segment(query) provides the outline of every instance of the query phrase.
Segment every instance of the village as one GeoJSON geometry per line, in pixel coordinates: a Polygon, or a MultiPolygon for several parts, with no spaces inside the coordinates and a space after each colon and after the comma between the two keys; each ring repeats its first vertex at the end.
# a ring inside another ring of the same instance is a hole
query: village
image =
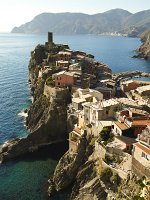
{"type": "MultiPolygon", "coordinates": [[[[69,142],[69,152],[73,154],[77,153],[81,138],[85,136],[92,138],[92,144],[94,148],[94,159],[98,159],[101,163],[102,166],[110,168],[118,174],[122,179],[126,179],[134,173],[139,177],[145,177],[148,181],[150,178],[150,82],[131,79],[128,79],[126,76],[123,78],[112,76],[112,73],[108,66],[95,60],[94,56],[81,51],[71,51],[66,44],[60,47],[60,52],[57,48],[53,48],[53,52],[47,56],[38,70],[37,75],[38,83],[45,78],[44,93],[51,103],[55,97],[55,99],[67,102],[68,110],[67,109],[68,115],[72,115],[76,117],[76,123],[73,129],[69,134],[68,138],[69,142]]],[[[49,32],[48,35],[48,41],[46,44],[49,49],[53,46],[53,33],[49,32]]]]}

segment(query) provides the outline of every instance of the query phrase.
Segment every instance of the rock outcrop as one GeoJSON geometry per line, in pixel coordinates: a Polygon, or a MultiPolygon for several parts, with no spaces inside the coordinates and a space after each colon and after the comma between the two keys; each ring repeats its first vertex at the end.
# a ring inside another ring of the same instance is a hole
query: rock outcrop
{"type": "Polygon", "coordinates": [[[81,200],[79,199],[88,200],[92,200],[90,199],[96,200],[100,200],[98,199],[105,200],[107,196],[107,195],[104,189],[101,184],[100,180],[96,173],[93,169],[94,169],[95,165],[93,161],[88,161],[80,167],[76,177],[76,179],[72,189],[71,200],[81,200]]]}
{"type": "Polygon", "coordinates": [[[57,101],[57,99],[50,103],[46,97],[42,95],[39,99],[34,102],[31,107],[28,113],[27,124],[28,127],[30,131],[30,134],[25,138],[20,139],[18,138],[14,140],[10,141],[6,144],[3,147],[1,151],[1,161],[5,161],[9,159],[10,159],[37,149],[41,146],[61,141],[67,139],[67,111],[66,104],[63,103],[63,100],[61,103],[57,101]]]}
{"type": "Polygon", "coordinates": [[[146,31],[148,32],[144,32],[141,36],[141,39],[143,43],[137,51],[138,55],[134,57],[141,58],[143,58],[147,60],[150,60],[150,31],[146,31]]]}
{"type": "MultiPolygon", "coordinates": [[[[72,184],[75,179],[77,173],[79,168],[83,162],[85,158],[86,148],[86,138],[82,138],[78,147],[78,149],[77,153],[70,153],[69,151],[64,154],[64,155],[60,160],[55,170],[53,177],[53,185],[55,185],[55,190],[58,191],[59,191],[66,188],[72,184]]],[[[51,193],[49,193],[49,196],[51,196],[51,193]]],[[[51,185],[50,183],[50,187],[51,189],[51,185]]]]}
{"type": "Polygon", "coordinates": [[[78,200],[82,199],[85,200],[89,200],[93,199],[96,200],[100,199],[105,200],[107,196],[107,195],[104,189],[101,184],[100,180],[96,173],[95,168],[95,162],[92,160],[88,160],[92,152],[91,149],[89,142],[89,139],[84,135],[85,136],[81,137],[80,142],[78,146],[77,153],[75,153],[68,151],[60,160],[55,170],[53,177],[50,179],[49,184],[48,192],[49,196],[53,196],[55,193],[60,191],[66,188],[71,186],[72,190],[70,195],[70,199],[73,200],[78,200]]]}

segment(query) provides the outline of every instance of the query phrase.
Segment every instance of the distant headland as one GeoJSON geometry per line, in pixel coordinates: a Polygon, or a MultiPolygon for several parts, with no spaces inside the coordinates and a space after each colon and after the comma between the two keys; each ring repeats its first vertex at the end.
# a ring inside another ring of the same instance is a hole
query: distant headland
{"type": "Polygon", "coordinates": [[[14,27],[11,32],[14,33],[38,34],[45,34],[51,29],[54,34],[64,35],[73,34],[98,34],[123,35],[133,37],[139,37],[141,33],[149,29],[150,20],[149,15],[150,17],[150,10],[143,11],[133,14],[125,10],[121,9],[114,9],[103,13],[99,13],[91,15],[82,13],[43,13],[36,16],[33,20],[18,27],[14,27]]]}

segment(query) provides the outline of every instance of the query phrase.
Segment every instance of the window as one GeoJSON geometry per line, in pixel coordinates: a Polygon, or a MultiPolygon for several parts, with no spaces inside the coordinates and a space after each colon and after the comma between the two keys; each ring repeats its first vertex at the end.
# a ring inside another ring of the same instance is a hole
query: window
{"type": "Polygon", "coordinates": [[[143,152],[142,153],[142,157],[148,160],[149,160],[148,157],[148,155],[143,152]]]}
{"type": "Polygon", "coordinates": [[[110,111],[106,111],[107,116],[109,112],[110,111]]]}
{"type": "Polygon", "coordinates": [[[60,86],[60,82],[58,82],[59,87],[60,86]]]}

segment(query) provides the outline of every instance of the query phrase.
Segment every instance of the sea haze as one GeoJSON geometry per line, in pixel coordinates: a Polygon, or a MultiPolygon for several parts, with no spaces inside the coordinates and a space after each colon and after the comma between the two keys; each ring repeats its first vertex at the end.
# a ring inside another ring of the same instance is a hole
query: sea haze
{"type": "MultiPolygon", "coordinates": [[[[30,100],[30,93],[28,85],[28,65],[30,57],[30,53],[38,43],[43,44],[47,41],[47,35],[32,35],[10,34],[0,34],[0,112],[1,110],[0,119],[0,144],[11,138],[18,136],[20,137],[28,135],[24,125],[24,119],[18,114],[22,112],[23,109],[28,107],[31,103],[30,100]]],[[[59,156],[53,154],[54,149],[47,149],[41,152],[32,155],[28,158],[21,159],[10,163],[4,164],[0,166],[0,199],[7,200],[28,200],[26,199],[35,200],[46,200],[46,181],[55,168],[59,156]]],[[[96,59],[109,65],[113,72],[127,71],[132,70],[142,70],[146,72],[150,72],[150,62],[143,60],[131,58],[134,54],[133,50],[138,48],[141,41],[137,38],[117,37],[94,35],[77,35],[73,36],[54,36],[54,43],[64,43],[69,44],[70,48],[74,50],[81,50],[94,55],[96,59]]]]}

